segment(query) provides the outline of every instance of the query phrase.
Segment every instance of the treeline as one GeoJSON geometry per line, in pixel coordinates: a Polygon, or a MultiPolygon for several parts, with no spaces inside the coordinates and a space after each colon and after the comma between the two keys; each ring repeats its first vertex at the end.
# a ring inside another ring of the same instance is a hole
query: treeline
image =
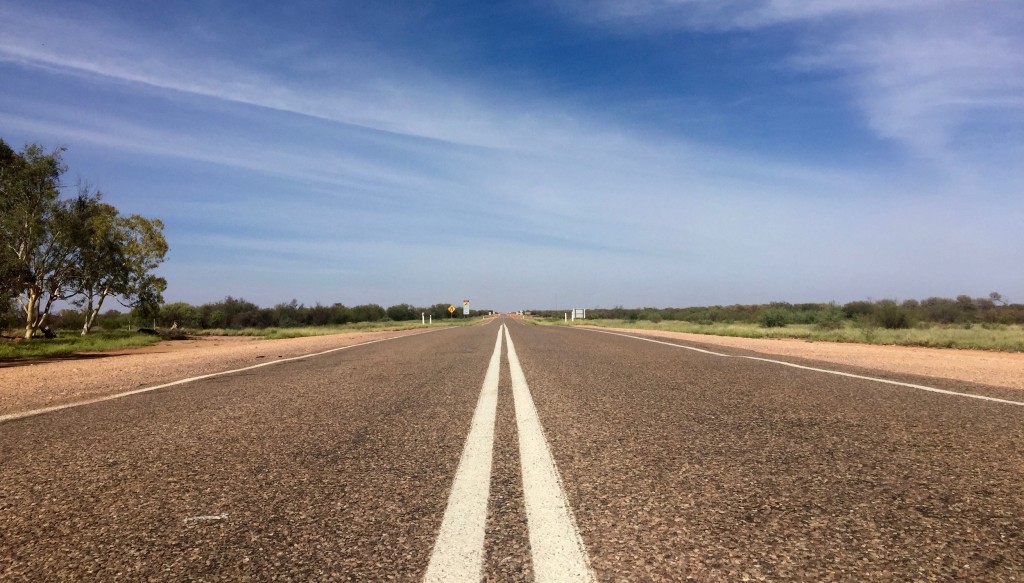
{"type": "MultiPolygon", "coordinates": [[[[983,298],[974,298],[962,294],[954,299],[933,297],[922,300],[911,299],[900,302],[887,299],[875,301],[854,301],[841,305],[833,303],[808,303],[796,304],[777,302],[768,304],[717,306],[678,308],[635,308],[587,309],[587,318],[633,320],[645,320],[653,322],[672,320],[703,324],[726,323],[755,323],[765,327],[780,327],[792,324],[813,324],[823,328],[840,328],[848,322],[894,329],[909,328],[920,323],[945,325],[1002,324],[1024,324],[1024,304],[1010,304],[996,291],[983,298]]],[[[562,319],[565,311],[535,311],[533,315],[562,319]]]]}
{"type": "Polygon", "coordinates": [[[102,201],[102,192],[79,183],[72,197],[63,198],[61,176],[68,170],[62,159],[65,147],[46,152],[39,144],[28,145],[18,153],[0,138],[0,316],[7,320],[19,319],[25,339],[49,330],[55,306],[75,305],[82,316],[80,329],[84,335],[94,326],[106,300],[114,298],[129,308],[156,308],[161,303],[166,281],[152,273],[164,259],[168,249],[161,221],[136,215],[124,216],[113,206],[102,201]]]}
{"type": "MultiPolygon", "coordinates": [[[[418,307],[404,303],[385,308],[377,304],[368,304],[349,306],[340,303],[306,306],[294,300],[271,307],[262,307],[243,299],[229,296],[222,300],[196,306],[181,302],[164,304],[157,310],[136,310],[124,313],[114,310],[109,311],[100,316],[96,326],[110,330],[144,327],[171,328],[190,330],[321,326],[371,322],[420,320],[422,314],[437,321],[451,317],[462,318],[461,302],[453,316],[448,311],[449,303],[438,303],[428,307],[418,307]]],[[[79,328],[84,317],[81,311],[68,309],[55,314],[53,320],[54,328],[71,329],[79,328]]],[[[470,317],[489,314],[488,310],[471,310],[470,317]]]]}

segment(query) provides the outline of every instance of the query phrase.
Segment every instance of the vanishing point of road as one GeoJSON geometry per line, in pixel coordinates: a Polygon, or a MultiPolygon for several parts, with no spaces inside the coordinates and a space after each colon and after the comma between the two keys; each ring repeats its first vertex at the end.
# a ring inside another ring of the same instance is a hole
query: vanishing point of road
{"type": "Polygon", "coordinates": [[[214,376],[128,396],[0,422],[0,581],[1024,581],[1024,395],[1007,390],[787,359],[785,363],[745,352],[580,329],[526,325],[508,317],[481,325],[432,331],[214,376]]]}

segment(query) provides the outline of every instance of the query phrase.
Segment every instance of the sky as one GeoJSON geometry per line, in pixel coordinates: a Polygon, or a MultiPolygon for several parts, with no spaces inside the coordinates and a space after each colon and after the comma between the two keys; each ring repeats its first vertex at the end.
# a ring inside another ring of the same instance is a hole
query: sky
{"type": "Polygon", "coordinates": [[[169,281],[165,300],[207,303],[231,294],[268,307],[281,302],[426,305],[471,299],[473,308],[507,310],[905,299],[999,292],[1011,302],[1024,302],[1024,6],[1017,0],[569,0],[354,2],[323,0],[194,2],[2,0],[0,4],[0,137],[17,149],[28,143],[68,146],[66,184],[90,183],[123,212],[164,220],[170,252],[158,272],[169,281]]]}

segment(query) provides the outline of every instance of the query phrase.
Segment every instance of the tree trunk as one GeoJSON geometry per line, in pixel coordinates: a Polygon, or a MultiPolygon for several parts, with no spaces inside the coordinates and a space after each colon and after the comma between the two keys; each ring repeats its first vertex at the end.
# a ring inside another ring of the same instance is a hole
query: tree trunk
{"type": "Polygon", "coordinates": [[[49,316],[55,300],[55,292],[51,292],[47,297],[46,303],[40,313],[35,326],[35,330],[39,330],[43,328],[49,316]]]}
{"type": "Polygon", "coordinates": [[[27,292],[27,301],[24,308],[26,317],[26,321],[24,339],[31,339],[36,329],[36,325],[39,297],[37,290],[30,288],[27,292]]]}
{"type": "Polygon", "coordinates": [[[100,312],[105,298],[109,293],[105,291],[100,294],[97,304],[93,308],[92,297],[90,296],[88,301],[86,319],[83,328],[82,335],[88,334],[91,330],[95,322],[96,317],[100,312]]]}
{"type": "Polygon", "coordinates": [[[88,296],[85,312],[85,318],[81,334],[84,336],[88,334],[91,329],[94,318],[93,302],[91,293],[87,292],[88,296]]]}

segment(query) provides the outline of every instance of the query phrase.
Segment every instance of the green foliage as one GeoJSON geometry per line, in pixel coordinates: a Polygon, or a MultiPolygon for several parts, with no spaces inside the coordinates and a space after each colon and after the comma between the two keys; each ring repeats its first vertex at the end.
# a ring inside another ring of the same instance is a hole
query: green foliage
{"type": "Polygon", "coordinates": [[[19,316],[17,306],[13,298],[7,298],[0,294],[0,331],[12,329],[18,324],[19,316]]]}
{"type": "Polygon", "coordinates": [[[183,328],[197,328],[201,327],[201,314],[198,309],[184,302],[175,302],[177,303],[166,304],[162,306],[158,318],[160,322],[167,326],[177,326],[183,328]]]}
{"type": "Polygon", "coordinates": [[[75,217],[72,204],[59,199],[59,177],[67,170],[62,160],[63,147],[47,154],[40,145],[27,145],[21,153],[15,152],[0,139],[0,246],[4,247],[0,255],[0,272],[9,294],[21,296],[25,317],[25,336],[30,337],[43,326],[54,302],[65,298],[74,260],[71,234],[74,230],[71,222],[75,217]]]}
{"type": "Polygon", "coordinates": [[[814,323],[819,330],[837,330],[843,328],[846,316],[842,308],[833,303],[831,303],[817,312],[814,318],[814,323]]]}
{"type": "Polygon", "coordinates": [[[924,320],[944,324],[950,324],[956,322],[964,317],[956,301],[944,298],[932,297],[924,300],[920,303],[919,310],[924,320]]]}
{"type": "Polygon", "coordinates": [[[779,328],[784,327],[791,323],[791,313],[784,308],[780,307],[771,307],[762,311],[758,317],[759,325],[764,328],[779,328]]]}
{"type": "Polygon", "coordinates": [[[0,290],[5,298],[19,297],[24,314],[25,336],[30,337],[49,322],[54,304],[62,299],[84,309],[83,334],[90,329],[107,297],[117,297],[124,305],[134,307],[149,315],[156,314],[166,282],[152,273],[167,253],[162,222],[134,215],[123,218],[113,206],[102,203],[102,193],[80,184],[73,199],[61,199],[60,177],[67,170],[62,159],[63,147],[46,154],[41,145],[31,144],[18,154],[0,139],[0,290]]]}
{"type": "MultiPolygon", "coordinates": [[[[994,291],[983,299],[961,296],[956,299],[930,298],[921,301],[909,299],[900,303],[890,300],[850,302],[839,307],[834,303],[798,303],[775,302],[764,305],[740,305],[675,308],[626,308],[619,306],[610,309],[588,308],[588,319],[615,319],[632,322],[649,321],[655,313],[665,321],[682,321],[707,325],[723,323],[787,324],[812,324],[823,330],[839,330],[849,323],[865,318],[875,321],[876,325],[902,327],[913,326],[918,322],[945,324],[968,322],[980,323],[985,322],[1007,324],[1024,323],[1024,304],[1013,304],[994,291]]],[[[561,320],[565,310],[530,310],[536,316],[561,320]]]]}
{"type": "Polygon", "coordinates": [[[54,339],[44,339],[40,338],[26,339],[18,343],[7,341],[0,342],[0,359],[47,357],[57,357],[85,351],[99,351],[148,346],[160,341],[161,337],[140,334],[124,331],[104,332],[87,336],[77,335],[77,330],[61,335],[54,339]]]}
{"type": "Polygon", "coordinates": [[[873,318],[878,325],[887,329],[903,329],[910,328],[912,324],[912,312],[908,309],[898,305],[893,301],[887,300],[876,302],[873,318]]]}
{"type": "Polygon", "coordinates": [[[855,327],[863,336],[863,341],[867,343],[876,343],[878,335],[878,328],[877,320],[871,315],[858,315],[854,320],[855,327]]]}
{"type": "Polygon", "coordinates": [[[411,305],[403,303],[404,304],[398,304],[388,307],[386,311],[387,317],[393,321],[406,321],[420,318],[419,312],[411,305]]]}
{"type": "Polygon", "coordinates": [[[661,322],[665,319],[660,311],[652,308],[646,308],[638,314],[639,319],[646,320],[656,324],[661,322]]]}
{"type": "Polygon", "coordinates": [[[386,310],[378,304],[365,304],[355,306],[351,308],[352,318],[353,322],[375,322],[383,320],[386,316],[386,310]]]}
{"type": "Polygon", "coordinates": [[[842,309],[847,319],[855,319],[864,316],[871,316],[874,311],[874,307],[871,302],[863,301],[855,301],[845,304],[842,309]]]}
{"type": "MultiPolygon", "coordinates": [[[[815,325],[805,324],[792,324],[784,328],[764,328],[755,323],[722,323],[704,324],[681,321],[666,321],[656,325],[643,320],[631,322],[627,319],[588,319],[585,324],[628,329],[654,329],[687,333],[749,338],[794,338],[810,341],[848,342],[945,348],[975,349],[1014,352],[1024,352],[1024,325],[1016,324],[987,329],[983,326],[975,326],[970,330],[958,325],[940,325],[921,323],[909,329],[887,329],[879,327],[872,317],[861,317],[854,321],[853,325],[834,330],[822,330],[815,325]]],[[[547,323],[555,325],[565,325],[560,317],[549,319],[547,323]]]]}
{"type": "MultiPolygon", "coordinates": [[[[352,324],[374,323],[387,321],[419,323],[421,313],[433,315],[435,324],[449,320],[448,303],[439,303],[427,308],[416,307],[406,303],[394,305],[386,309],[377,304],[367,304],[348,307],[342,304],[304,306],[296,300],[278,304],[270,308],[263,308],[244,299],[229,296],[221,301],[194,306],[181,302],[163,305],[155,316],[159,328],[169,328],[176,324],[180,327],[194,331],[209,330],[244,330],[287,329],[323,326],[335,327],[352,324]]],[[[109,312],[98,319],[99,326],[105,328],[107,320],[114,318],[122,329],[126,324],[126,317],[116,312],[109,312]]],[[[137,323],[142,319],[152,320],[154,316],[144,316],[137,310],[131,313],[137,323]]],[[[488,313],[484,310],[475,313],[488,313]]]]}

